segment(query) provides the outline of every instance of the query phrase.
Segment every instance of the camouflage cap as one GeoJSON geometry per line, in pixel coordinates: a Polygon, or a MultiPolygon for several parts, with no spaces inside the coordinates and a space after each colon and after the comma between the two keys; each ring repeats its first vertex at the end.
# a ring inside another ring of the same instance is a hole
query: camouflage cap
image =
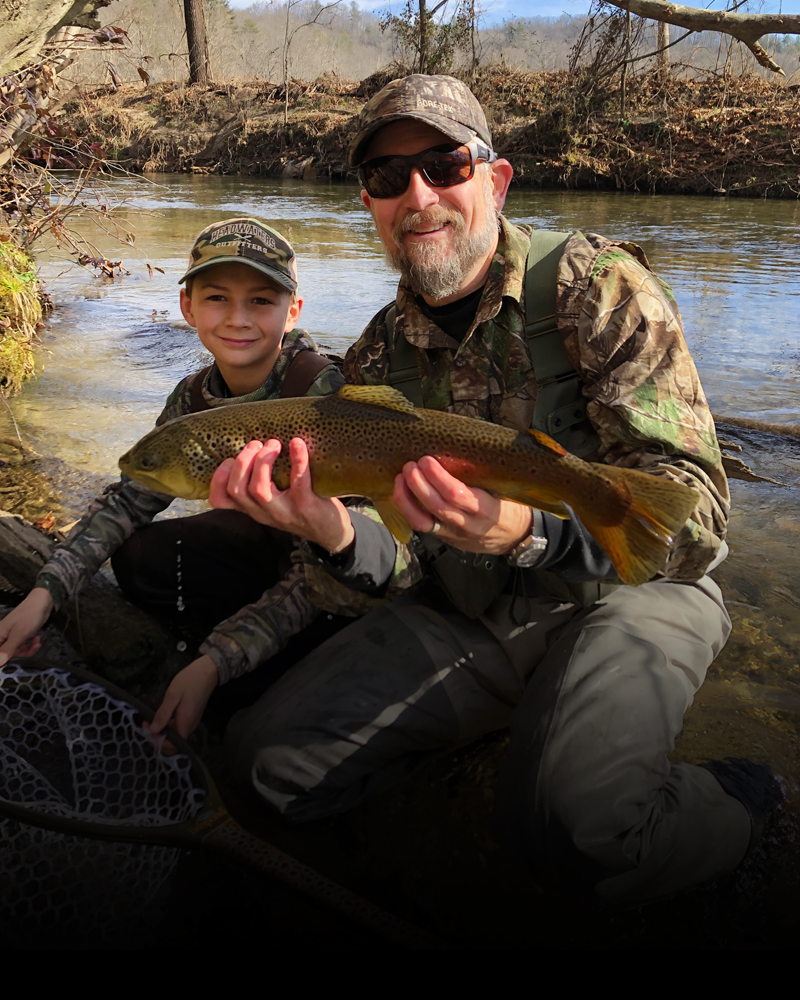
{"type": "Polygon", "coordinates": [[[444,75],[413,74],[407,77],[392,81],[368,101],[357,118],[356,133],[349,148],[348,159],[351,168],[361,165],[370,138],[383,126],[393,121],[410,118],[429,124],[456,142],[465,143],[477,136],[492,148],[491,133],[481,106],[467,86],[456,78],[444,75]]]}
{"type": "Polygon", "coordinates": [[[190,252],[189,268],[180,280],[179,284],[214,265],[235,262],[247,265],[265,274],[293,293],[297,288],[296,256],[291,244],[276,230],[253,218],[235,218],[209,225],[196,238],[190,252]]]}

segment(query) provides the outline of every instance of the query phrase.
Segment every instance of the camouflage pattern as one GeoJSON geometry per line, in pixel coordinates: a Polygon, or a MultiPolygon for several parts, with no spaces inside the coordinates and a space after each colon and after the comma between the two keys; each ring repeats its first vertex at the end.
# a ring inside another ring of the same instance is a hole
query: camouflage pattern
{"type": "Polygon", "coordinates": [[[200,232],[191,249],[188,269],[180,279],[179,284],[208,268],[217,264],[237,262],[247,265],[267,275],[291,292],[297,290],[297,274],[295,253],[290,243],[276,230],[253,218],[235,218],[212,224],[200,232]]]}
{"type": "MultiPolygon", "coordinates": [[[[388,600],[395,598],[418,583],[423,578],[423,548],[420,539],[413,535],[409,545],[397,545],[397,549],[394,568],[386,589],[381,597],[374,597],[350,588],[329,575],[314,554],[307,542],[300,542],[300,550],[305,566],[308,598],[319,608],[330,613],[353,617],[359,617],[388,600]]],[[[357,498],[352,498],[344,501],[348,508],[364,515],[379,524],[383,523],[380,516],[372,505],[357,498]]]]}
{"type": "MultiPolygon", "coordinates": [[[[73,529],[66,543],[57,547],[37,578],[36,585],[49,590],[57,609],[87,584],[102,565],[134,531],[145,526],[172,503],[173,497],[147,489],[122,476],[120,481],[110,485],[90,505],[86,514],[73,529]]],[[[239,675],[283,647],[287,639],[310,623],[320,611],[305,598],[301,557],[298,553],[292,574],[266,593],[261,600],[220,625],[204,643],[203,651],[212,655],[220,671],[220,680],[239,675]]],[[[247,396],[228,398],[210,396],[206,387],[214,375],[213,369],[205,379],[204,394],[212,406],[229,405],[247,401],[279,398],[282,382],[292,358],[301,350],[316,348],[306,331],[296,330],[285,335],[281,353],[272,373],[262,387],[247,396]]],[[[199,372],[183,380],[170,395],[157,425],[190,412],[192,382],[199,372]]],[[[308,395],[322,395],[338,390],[344,379],[333,362],[330,367],[322,370],[310,387],[308,395]]]]}
{"type": "Polygon", "coordinates": [[[349,166],[354,167],[361,165],[372,135],[385,125],[393,121],[410,118],[429,124],[456,142],[465,143],[477,136],[492,148],[491,132],[480,104],[466,85],[454,77],[443,75],[414,74],[392,81],[366,103],[358,116],[355,135],[351,143],[348,154],[349,166]]]}
{"type": "MultiPolygon", "coordinates": [[[[678,308],[669,286],[653,274],[641,249],[633,244],[577,232],[570,237],[559,265],[557,297],[558,322],[570,359],[583,378],[589,417],[601,440],[597,461],[638,469],[695,487],[701,496],[696,508],[674,545],[664,572],[669,578],[698,580],[717,552],[725,535],[729,508],[729,494],[711,415],[684,337],[678,308]]],[[[397,295],[395,329],[420,350],[418,360],[424,405],[521,429],[530,428],[538,389],[524,338],[524,280],[530,228],[514,226],[501,217],[501,234],[475,320],[461,344],[450,338],[422,314],[410,289],[401,282],[397,295]]],[[[381,384],[388,378],[386,317],[391,303],[378,312],[345,359],[345,379],[356,384],[381,384]]]]}

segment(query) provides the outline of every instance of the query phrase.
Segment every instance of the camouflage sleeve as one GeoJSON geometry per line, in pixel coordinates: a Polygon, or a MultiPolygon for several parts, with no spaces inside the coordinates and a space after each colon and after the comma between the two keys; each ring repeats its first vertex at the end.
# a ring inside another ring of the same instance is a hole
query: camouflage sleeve
{"type": "Polygon", "coordinates": [[[394,302],[386,306],[371,320],[358,340],[348,349],[344,363],[344,380],[350,384],[362,385],[367,384],[371,385],[384,384],[388,370],[386,359],[386,346],[387,340],[386,317],[394,302]]]}
{"type": "Polygon", "coordinates": [[[183,379],[173,390],[168,397],[161,413],[155,422],[155,426],[160,426],[167,422],[184,415],[190,411],[191,387],[194,379],[203,372],[196,372],[183,379]]]}
{"type": "Polygon", "coordinates": [[[336,392],[343,385],[345,381],[344,377],[337,364],[333,363],[322,370],[312,382],[306,394],[307,397],[312,397],[329,395],[336,392]]]}
{"type": "Polygon", "coordinates": [[[290,639],[311,624],[320,613],[320,607],[312,603],[307,596],[305,570],[299,552],[296,548],[292,556],[293,566],[284,578],[264,593],[260,600],[243,608],[234,615],[218,625],[199,648],[200,654],[211,656],[217,666],[221,684],[243,675],[282,650],[290,639]]]}
{"type": "Polygon", "coordinates": [[[119,483],[110,484],[90,505],[87,513],[72,530],[66,543],[58,546],[37,577],[36,586],[49,590],[57,609],[87,584],[102,565],[136,529],[149,524],[158,513],[168,507],[173,498],[137,485],[123,476],[119,483]]]}
{"type": "Polygon", "coordinates": [[[668,577],[683,580],[699,580],[719,550],[726,533],[730,505],[728,487],[711,414],[686,342],[677,305],[670,287],[651,272],[643,253],[634,244],[615,244],[596,236],[576,234],[569,242],[559,268],[559,320],[571,360],[584,379],[589,416],[601,439],[599,458],[612,465],[639,469],[693,487],[698,493],[697,505],[672,547],[664,572],[668,577]]]}
{"type": "MultiPolygon", "coordinates": [[[[413,535],[411,541],[404,545],[397,543],[394,564],[386,589],[381,597],[375,597],[350,587],[331,576],[319,562],[308,543],[301,541],[300,550],[305,567],[308,597],[315,605],[327,612],[346,616],[357,617],[395,597],[422,580],[424,551],[418,537],[413,535]]],[[[382,526],[383,522],[374,507],[365,501],[358,500],[353,502],[345,501],[347,508],[368,517],[382,526]]]]}

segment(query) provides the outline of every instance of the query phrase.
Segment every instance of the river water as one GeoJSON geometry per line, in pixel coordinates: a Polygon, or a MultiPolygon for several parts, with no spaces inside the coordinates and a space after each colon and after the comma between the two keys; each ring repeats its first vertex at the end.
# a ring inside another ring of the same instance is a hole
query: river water
{"type": "MultiPolygon", "coordinates": [[[[40,254],[40,271],[57,306],[43,335],[42,373],[11,404],[21,432],[39,448],[90,474],[116,477],[116,458],[151,426],[170,390],[184,375],[206,363],[206,355],[178,310],[178,284],[194,235],[210,222],[236,215],[254,215],[273,224],[290,238],[298,253],[300,288],[306,299],[301,322],[324,345],[343,353],[376,310],[393,296],[396,279],[385,264],[374,229],[355,188],[251,178],[162,176],[115,180],[107,185],[120,221],[135,233],[135,247],[121,246],[93,225],[81,223],[81,233],[113,261],[122,257],[131,274],[109,282],[67,265],[56,249],[40,254]],[[164,271],[149,277],[146,262],[164,271]]],[[[775,426],[800,422],[800,205],[795,202],[562,192],[512,191],[505,209],[510,220],[555,229],[579,228],[639,242],[656,271],[671,282],[683,315],[687,338],[713,411],[718,416],[753,418],[775,426]]],[[[793,436],[721,425],[719,435],[742,445],[742,456],[757,471],[789,486],[732,481],[731,556],[715,574],[724,589],[735,629],[689,714],[674,757],[691,761],[730,755],[770,761],[788,777],[791,789],[800,782],[800,698],[798,652],[800,645],[800,515],[796,492],[800,481],[800,439],[793,436]]],[[[434,798],[424,810],[448,809],[440,821],[460,837],[451,817],[459,810],[434,798]]]]}
{"type": "MultiPolygon", "coordinates": [[[[131,274],[111,283],[76,268],[65,270],[63,254],[42,254],[39,267],[58,306],[43,340],[48,351],[42,376],[15,403],[15,412],[30,433],[68,461],[107,475],[116,469],[116,458],[137,435],[149,427],[171,388],[185,373],[206,360],[204,352],[179,313],[177,280],[184,269],[190,243],[200,228],[225,216],[251,214],[271,222],[291,239],[299,255],[300,288],[306,299],[301,323],[324,343],[343,352],[378,308],[392,297],[396,279],[385,264],[374,229],[355,188],[249,178],[161,175],[156,179],[128,178],[106,185],[113,200],[123,205],[118,218],[135,233],[135,248],[120,246],[93,225],[78,227],[112,261],[122,257],[131,274]],[[148,277],[145,261],[165,271],[148,277]]],[[[581,228],[640,242],[655,269],[673,284],[684,318],[687,336],[714,413],[754,417],[776,423],[797,421],[800,408],[800,344],[796,335],[800,288],[800,206],[793,202],[559,192],[512,191],[505,210],[511,220],[557,229],[581,228]]]]}

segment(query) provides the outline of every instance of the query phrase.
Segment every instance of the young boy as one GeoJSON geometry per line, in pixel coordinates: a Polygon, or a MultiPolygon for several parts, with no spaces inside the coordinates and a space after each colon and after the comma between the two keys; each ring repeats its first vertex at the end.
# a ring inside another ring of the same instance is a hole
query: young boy
{"type": "MultiPolygon", "coordinates": [[[[320,610],[307,599],[302,559],[289,534],[259,523],[236,510],[212,510],[194,516],[151,522],[173,499],[122,478],[96,499],[64,545],[58,547],[39,575],[34,590],[0,624],[0,665],[17,653],[33,654],[40,645],[35,636],[51,613],[83,587],[110,556],[120,587],[133,602],[157,614],[186,616],[212,630],[199,649],[200,656],[174,678],[152,723],[157,733],[170,721],[184,737],[195,729],[216,686],[251,671],[317,618],[320,610]]],[[[336,364],[318,354],[307,332],[295,328],[304,302],[297,294],[296,254],[279,232],[253,218],[238,218],[207,226],[194,241],[180,296],[181,311],[214,359],[214,364],[183,379],[169,397],[156,425],[188,413],[239,403],[301,395],[317,396],[335,392],[344,382],[336,364]]],[[[356,523],[367,520],[344,512],[356,523]]]]}

